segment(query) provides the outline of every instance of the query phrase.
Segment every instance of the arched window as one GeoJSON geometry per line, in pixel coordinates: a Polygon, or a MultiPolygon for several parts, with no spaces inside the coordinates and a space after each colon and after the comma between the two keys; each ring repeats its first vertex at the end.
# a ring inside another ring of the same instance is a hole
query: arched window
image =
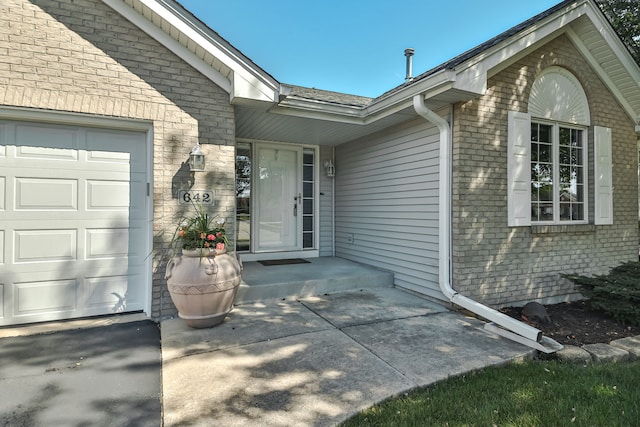
{"type": "MultiPolygon", "coordinates": [[[[550,67],[540,74],[532,86],[528,106],[528,113],[509,112],[509,225],[588,223],[588,158],[587,135],[590,123],[589,107],[586,95],[578,80],[568,71],[559,67],[550,67]]],[[[595,154],[594,165],[596,179],[595,198],[595,222],[599,224],[612,223],[611,184],[611,129],[594,127],[595,154]]]]}

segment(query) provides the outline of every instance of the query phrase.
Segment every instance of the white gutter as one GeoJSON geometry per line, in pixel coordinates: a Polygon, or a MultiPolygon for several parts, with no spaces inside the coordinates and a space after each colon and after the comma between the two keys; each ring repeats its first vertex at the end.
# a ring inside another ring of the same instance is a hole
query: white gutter
{"type": "Polygon", "coordinates": [[[526,339],[520,342],[529,345],[526,341],[538,343],[543,339],[541,331],[487,306],[479,303],[458,293],[451,285],[450,268],[449,262],[450,258],[451,214],[451,179],[450,168],[451,146],[451,128],[448,122],[430,109],[425,104],[423,94],[413,96],[413,105],[416,112],[426,120],[438,126],[440,133],[439,170],[439,285],[442,292],[452,303],[464,308],[526,339]]]}

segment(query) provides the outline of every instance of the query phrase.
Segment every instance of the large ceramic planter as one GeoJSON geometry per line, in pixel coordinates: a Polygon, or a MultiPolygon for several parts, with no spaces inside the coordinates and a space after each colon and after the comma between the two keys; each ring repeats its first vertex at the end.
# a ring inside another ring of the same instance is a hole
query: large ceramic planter
{"type": "Polygon", "coordinates": [[[208,328],[220,324],[231,310],[241,281],[241,272],[242,268],[236,257],[225,252],[211,249],[209,250],[183,250],[181,256],[174,257],[167,266],[165,277],[171,297],[180,317],[192,328],[208,328]]]}

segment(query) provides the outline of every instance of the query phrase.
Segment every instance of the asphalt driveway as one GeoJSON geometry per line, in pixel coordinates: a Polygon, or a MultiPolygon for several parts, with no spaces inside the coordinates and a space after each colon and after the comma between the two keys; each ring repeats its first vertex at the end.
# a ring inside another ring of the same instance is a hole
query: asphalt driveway
{"type": "Polygon", "coordinates": [[[162,414],[161,401],[162,392],[160,338],[159,325],[151,321],[137,321],[93,328],[64,331],[45,334],[0,339],[0,426],[155,426],[160,426],[162,414]]]}

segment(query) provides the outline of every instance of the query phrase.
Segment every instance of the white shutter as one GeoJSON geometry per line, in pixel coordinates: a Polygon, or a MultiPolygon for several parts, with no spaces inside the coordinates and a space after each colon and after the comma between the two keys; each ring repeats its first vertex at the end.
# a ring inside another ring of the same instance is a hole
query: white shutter
{"type": "Polygon", "coordinates": [[[530,114],[512,111],[508,112],[508,226],[527,226],[531,224],[531,120],[530,114]]]}
{"type": "Polygon", "coordinates": [[[613,224],[613,197],[612,174],[612,144],[611,129],[603,127],[594,126],[594,142],[595,162],[594,166],[595,182],[595,224],[613,224]]]}

